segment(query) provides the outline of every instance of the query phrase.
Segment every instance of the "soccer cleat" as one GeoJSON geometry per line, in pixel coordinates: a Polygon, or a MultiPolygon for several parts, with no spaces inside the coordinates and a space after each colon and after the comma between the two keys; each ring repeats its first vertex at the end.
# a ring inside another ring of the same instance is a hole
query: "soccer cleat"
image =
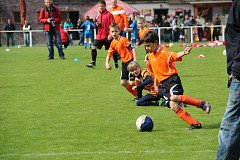
{"type": "Polygon", "coordinates": [[[138,98],[136,97],[131,101],[133,101],[137,102],[138,100],[138,98]]]}
{"type": "Polygon", "coordinates": [[[168,107],[168,101],[166,99],[162,98],[161,97],[159,101],[156,101],[157,106],[166,107],[168,107]]]}
{"type": "Polygon", "coordinates": [[[63,56],[59,57],[62,59],[65,59],[65,57],[63,56]]]}
{"type": "Polygon", "coordinates": [[[88,66],[86,67],[93,68],[95,66],[96,66],[93,62],[85,65],[88,66]]]}
{"type": "Polygon", "coordinates": [[[208,114],[209,114],[211,110],[211,106],[208,101],[203,101],[201,105],[202,110],[204,111],[208,114]]]}
{"type": "Polygon", "coordinates": [[[160,106],[164,107],[165,102],[166,101],[162,98],[161,97],[158,103],[158,106],[160,106]]]}
{"type": "Polygon", "coordinates": [[[48,57],[49,61],[50,60],[54,59],[54,57],[48,57]]]}
{"type": "Polygon", "coordinates": [[[116,62],[115,64],[115,68],[119,68],[119,66],[116,62]]]}
{"type": "Polygon", "coordinates": [[[202,127],[201,123],[197,124],[193,124],[188,128],[185,129],[187,130],[192,130],[197,129],[201,129],[202,127]]]}

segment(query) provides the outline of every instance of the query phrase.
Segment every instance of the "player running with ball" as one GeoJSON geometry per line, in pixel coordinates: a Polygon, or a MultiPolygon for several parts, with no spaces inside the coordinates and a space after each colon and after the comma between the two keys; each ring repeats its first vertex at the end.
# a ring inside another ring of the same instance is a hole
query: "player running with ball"
{"type": "Polygon", "coordinates": [[[148,59],[153,71],[155,77],[154,82],[155,90],[160,98],[164,98],[168,102],[167,104],[179,117],[190,125],[189,130],[202,128],[201,123],[193,118],[184,110],[180,108],[179,104],[182,103],[192,105],[203,110],[209,115],[211,108],[210,104],[206,101],[199,100],[183,94],[184,91],[183,88],[180,77],[178,76],[178,72],[175,66],[174,62],[178,61],[182,61],[182,57],[190,53],[191,49],[187,47],[183,52],[178,52],[178,53],[167,50],[159,47],[159,38],[156,32],[150,31],[144,35],[144,39],[143,37],[144,44],[148,53],[148,59]],[[161,85],[156,85],[157,83],[161,85]]]}

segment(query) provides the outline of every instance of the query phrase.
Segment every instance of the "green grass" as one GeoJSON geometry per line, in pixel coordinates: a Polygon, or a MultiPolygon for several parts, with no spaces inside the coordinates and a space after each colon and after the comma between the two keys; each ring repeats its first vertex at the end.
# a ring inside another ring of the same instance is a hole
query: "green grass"
{"type": "MultiPolygon", "coordinates": [[[[102,159],[107,160],[119,159],[178,160],[184,160],[189,159],[200,160],[204,159],[209,160],[215,159],[218,145],[217,139],[219,126],[225,109],[228,93],[226,86],[226,57],[221,54],[225,47],[211,47],[193,48],[192,53],[184,57],[182,62],[176,62],[186,94],[196,98],[210,101],[212,105],[212,111],[209,116],[201,110],[191,106],[185,108],[191,115],[202,123],[203,129],[191,131],[184,130],[188,125],[180,119],[169,108],[151,107],[137,107],[132,100],[133,98],[119,83],[120,68],[109,71],[105,70],[105,50],[98,51],[97,69],[86,68],[85,64],[90,62],[90,50],[85,50],[80,46],[71,46],[65,51],[67,60],[61,60],[55,52],[55,60],[47,60],[48,52],[46,47],[20,48],[10,48],[9,52],[5,52],[5,48],[0,48],[0,148],[0,159],[9,160],[51,160],[102,159]],[[151,133],[137,132],[135,125],[136,119],[143,114],[149,115],[154,121],[154,129],[151,133]],[[80,62],[72,62],[75,57],[80,57],[80,62]],[[198,54],[204,54],[206,58],[198,59],[198,54]]],[[[143,65],[143,59],[145,52],[142,46],[137,49],[139,62],[143,65]]],[[[183,50],[176,45],[172,48],[175,52],[183,50]]]]}

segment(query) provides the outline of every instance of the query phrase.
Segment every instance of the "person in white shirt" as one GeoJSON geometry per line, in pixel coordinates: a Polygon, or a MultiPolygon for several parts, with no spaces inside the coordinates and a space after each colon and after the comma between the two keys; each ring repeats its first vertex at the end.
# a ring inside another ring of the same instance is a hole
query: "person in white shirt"
{"type": "Polygon", "coordinates": [[[29,41],[30,43],[29,38],[29,30],[31,30],[31,26],[29,22],[27,21],[29,20],[25,20],[23,27],[24,35],[24,41],[26,46],[29,46],[29,41]]]}

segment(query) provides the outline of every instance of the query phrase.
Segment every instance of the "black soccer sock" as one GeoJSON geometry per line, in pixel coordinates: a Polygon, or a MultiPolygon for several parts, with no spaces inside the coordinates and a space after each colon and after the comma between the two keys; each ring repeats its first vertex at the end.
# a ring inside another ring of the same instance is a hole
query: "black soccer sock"
{"type": "Polygon", "coordinates": [[[115,64],[118,64],[118,60],[119,56],[117,52],[114,52],[113,57],[113,61],[114,59],[115,64]]]}
{"type": "Polygon", "coordinates": [[[92,56],[92,62],[95,66],[96,62],[97,54],[97,50],[95,49],[90,50],[93,52],[91,52],[92,56]]]}

